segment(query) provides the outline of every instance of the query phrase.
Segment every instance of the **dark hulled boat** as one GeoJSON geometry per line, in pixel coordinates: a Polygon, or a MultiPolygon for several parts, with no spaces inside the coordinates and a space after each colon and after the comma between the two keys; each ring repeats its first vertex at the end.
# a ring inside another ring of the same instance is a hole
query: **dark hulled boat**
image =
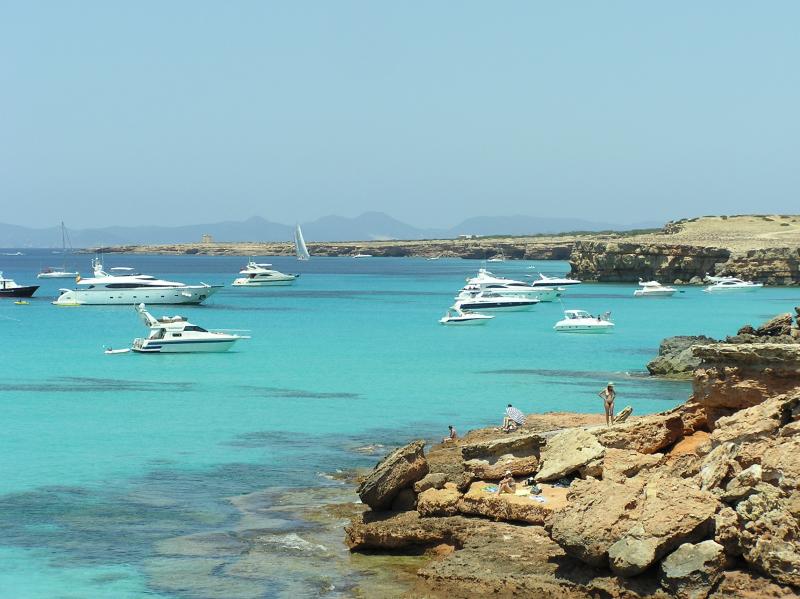
{"type": "Polygon", "coordinates": [[[34,296],[33,295],[40,286],[25,286],[19,285],[11,279],[6,279],[0,271],[0,297],[25,298],[34,296]]]}

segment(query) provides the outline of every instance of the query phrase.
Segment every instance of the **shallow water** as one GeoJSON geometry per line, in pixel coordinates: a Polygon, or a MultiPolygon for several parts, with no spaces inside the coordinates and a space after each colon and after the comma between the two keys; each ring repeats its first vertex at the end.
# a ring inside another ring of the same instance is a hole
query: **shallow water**
{"type": "MultiPolygon", "coordinates": [[[[179,313],[208,328],[248,329],[253,339],[239,342],[234,351],[216,355],[104,355],[103,346],[123,347],[145,331],[131,307],[58,308],[49,302],[69,280],[45,281],[29,306],[0,301],[3,383],[0,389],[4,424],[0,452],[0,595],[20,597],[217,597],[348,596],[354,587],[371,579],[360,560],[345,553],[338,519],[308,520],[310,505],[353,498],[352,489],[326,473],[371,465],[387,448],[415,437],[438,439],[452,423],[461,431],[498,422],[507,402],[529,411],[601,412],[598,392],[609,379],[617,384],[619,408],[630,404],[637,414],[665,410],[688,397],[689,384],[649,380],[641,374],[663,337],[678,334],[732,335],[744,322],[757,323],[800,303],[800,290],[767,288],[756,293],[715,297],[690,287],[671,299],[633,299],[631,285],[585,285],[567,289],[562,304],[539,304],[532,312],[500,315],[484,327],[452,329],[436,323],[478,261],[450,260],[317,258],[302,264],[288,258],[270,258],[278,269],[303,274],[293,287],[265,289],[226,288],[200,307],[154,307],[157,315],[179,313]],[[551,331],[565,307],[612,313],[618,328],[610,335],[563,335],[551,331]]],[[[110,255],[105,266],[128,266],[172,280],[229,284],[246,260],[228,257],[110,255]]],[[[34,274],[51,259],[49,252],[26,251],[26,256],[2,256],[1,269],[21,284],[35,281],[34,274]]],[[[493,264],[493,271],[522,279],[532,262],[493,264]]],[[[563,262],[536,263],[545,273],[562,274],[569,269],[563,262]]],[[[88,255],[75,265],[88,268],[88,255]]]]}

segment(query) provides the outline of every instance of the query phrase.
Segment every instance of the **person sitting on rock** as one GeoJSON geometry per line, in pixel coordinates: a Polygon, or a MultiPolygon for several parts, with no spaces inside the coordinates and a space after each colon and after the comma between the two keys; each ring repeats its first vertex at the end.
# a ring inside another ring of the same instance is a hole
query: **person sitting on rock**
{"type": "Polygon", "coordinates": [[[447,437],[446,437],[442,440],[443,444],[445,442],[450,442],[455,441],[459,438],[458,437],[456,430],[453,426],[454,425],[448,425],[449,432],[447,437]]]}
{"type": "Polygon", "coordinates": [[[511,432],[516,430],[521,425],[525,424],[526,419],[523,413],[518,409],[513,407],[512,404],[508,404],[503,420],[502,431],[505,432],[511,432]]]}
{"type": "Polygon", "coordinates": [[[511,471],[507,470],[504,478],[499,481],[498,486],[498,493],[500,494],[505,493],[514,494],[516,489],[516,483],[513,476],[511,471]]]}

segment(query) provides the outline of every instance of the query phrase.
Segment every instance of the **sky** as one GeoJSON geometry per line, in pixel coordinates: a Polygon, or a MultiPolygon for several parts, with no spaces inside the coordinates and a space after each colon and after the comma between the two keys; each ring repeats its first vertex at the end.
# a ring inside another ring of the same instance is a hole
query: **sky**
{"type": "Polygon", "coordinates": [[[623,224],[711,214],[797,213],[800,184],[800,34],[800,3],[795,1],[613,2],[438,2],[181,0],[124,2],[104,0],[0,1],[0,222],[47,227],[64,220],[73,228],[126,224],[174,225],[244,219],[254,215],[284,223],[303,222],[332,213],[350,217],[369,210],[382,211],[419,227],[443,227],[480,215],[570,216],[623,224]]]}

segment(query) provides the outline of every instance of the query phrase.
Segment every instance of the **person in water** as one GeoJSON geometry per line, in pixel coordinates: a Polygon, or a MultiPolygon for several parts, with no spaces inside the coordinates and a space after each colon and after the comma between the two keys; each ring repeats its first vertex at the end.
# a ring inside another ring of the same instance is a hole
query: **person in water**
{"type": "Polygon", "coordinates": [[[453,426],[454,425],[449,425],[448,427],[449,431],[448,436],[443,439],[443,442],[450,442],[455,441],[459,438],[458,437],[456,430],[453,426]]]}
{"type": "Polygon", "coordinates": [[[616,394],[613,382],[608,382],[607,387],[602,391],[598,395],[603,399],[607,426],[611,426],[614,419],[614,405],[616,394]]]}

